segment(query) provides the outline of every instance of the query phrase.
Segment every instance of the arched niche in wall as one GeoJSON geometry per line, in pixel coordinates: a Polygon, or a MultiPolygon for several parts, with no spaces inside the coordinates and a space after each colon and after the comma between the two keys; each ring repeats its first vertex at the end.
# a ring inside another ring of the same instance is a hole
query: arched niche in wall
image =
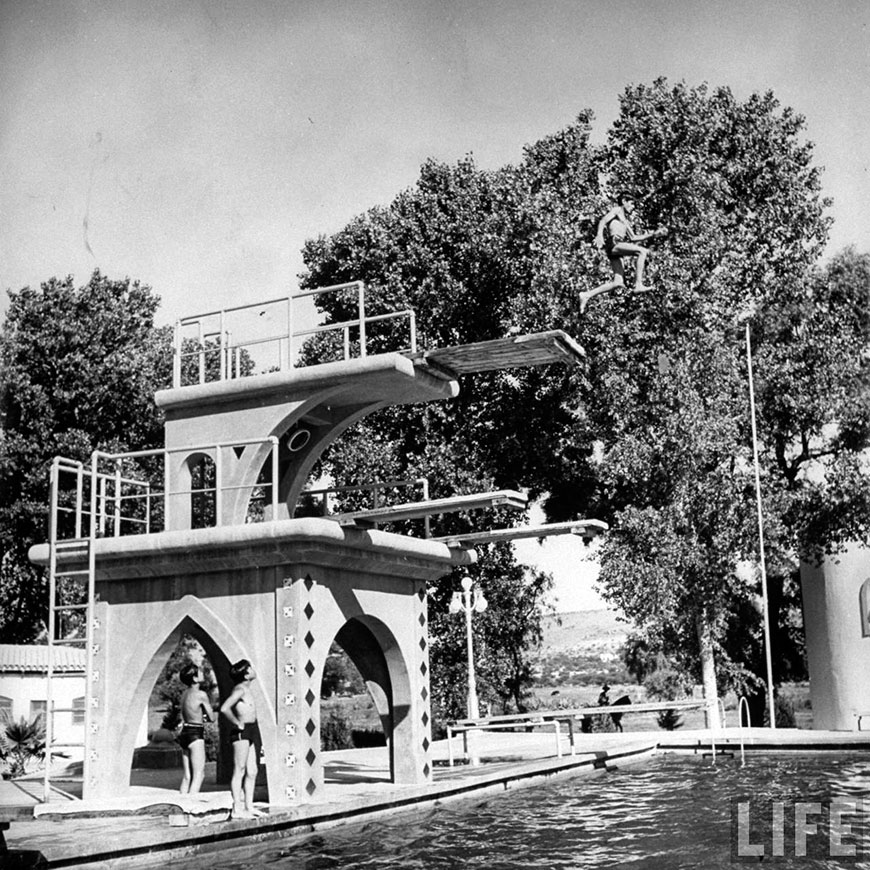
{"type": "Polygon", "coordinates": [[[859,608],[861,623],[861,631],[862,637],[870,637],[870,577],[862,583],[859,592],[859,608]]]}

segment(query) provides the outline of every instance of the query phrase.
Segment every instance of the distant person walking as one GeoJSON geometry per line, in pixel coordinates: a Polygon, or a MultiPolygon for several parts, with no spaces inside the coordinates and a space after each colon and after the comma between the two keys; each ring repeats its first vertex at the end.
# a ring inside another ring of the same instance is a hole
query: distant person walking
{"type": "Polygon", "coordinates": [[[258,769],[258,732],[256,706],[250,687],[256,676],[250,662],[244,659],[231,666],[229,673],[235,685],[231,693],[221,706],[220,712],[232,725],[231,736],[234,766],[230,785],[233,801],[232,818],[253,818],[263,814],[254,808],[253,802],[255,785],[258,769]]]}
{"type": "Polygon", "coordinates": [[[187,687],[181,696],[180,702],[182,721],[182,727],[177,739],[183,751],[183,777],[180,788],[181,794],[198,794],[202,786],[206,759],[204,730],[206,721],[212,721],[212,705],[209,697],[202,688],[204,676],[200,666],[190,662],[179,672],[179,679],[187,687]]]}

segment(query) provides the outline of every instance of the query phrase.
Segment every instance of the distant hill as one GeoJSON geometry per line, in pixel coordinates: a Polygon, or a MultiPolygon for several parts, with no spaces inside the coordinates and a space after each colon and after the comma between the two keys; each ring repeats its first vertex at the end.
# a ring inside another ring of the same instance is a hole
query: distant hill
{"type": "Polygon", "coordinates": [[[544,638],[540,652],[534,658],[533,672],[537,683],[541,685],[583,685],[599,683],[604,680],[619,682],[626,680],[628,675],[622,662],[621,652],[630,628],[628,624],[619,620],[613,612],[604,609],[563,614],[544,618],[544,638]]]}
{"type": "Polygon", "coordinates": [[[548,654],[564,652],[578,648],[587,648],[592,646],[619,647],[624,643],[630,628],[629,624],[619,620],[616,614],[608,609],[575,612],[546,617],[544,621],[544,636],[542,652],[548,654]]]}

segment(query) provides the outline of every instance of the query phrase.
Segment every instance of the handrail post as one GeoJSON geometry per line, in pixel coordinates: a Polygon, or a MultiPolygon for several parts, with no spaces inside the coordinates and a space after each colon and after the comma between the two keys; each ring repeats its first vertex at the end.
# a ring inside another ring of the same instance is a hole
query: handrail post
{"type": "Polygon", "coordinates": [[[416,318],[415,311],[411,308],[410,313],[410,349],[412,354],[417,352],[416,318]]]}
{"type": "Polygon", "coordinates": [[[360,357],[364,357],[367,355],[366,348],[366,334],[365,311],[365,302],[364,297],[365,285],[360,281],[356,282],[358,297],[359,322],[360,346],[360,357]]]}
{"type": "MultiPolygon", "coordinates": [[[[431,519],[429,515],[425,515],[424,518],[424,538],[431,538],[431,519]]],[[[429,501],[429,495],[428,478],[421,478],[423,501],[429,501]]]]}
{"type": "Polygon", "coordinates": [[[288,343],[287,356],[287,370],[292,369],[294,365],[293,334],[293,296],[288,294],[287,319],[287,339],[288,343]]]}
{"type": "Polygon", "coordinates": [[[222,509],[223,505],[222,490],[222,451],[220,445],[215,445],[215,459],[214,463],[215,471],[215,526],[223,525],[222,509]]]}
{"type": "Polygon", "coordinates": [[[272,474],[272,520],[278,519],[279,476],[279,441],[278,437],[273,435],[270,439],[272,446],[271,464],[272,474]]]}
{"type": "Polygon", "coordinates": [[[181,386],[182,363],[182,329],[180,318],[175,324],[174,340],[173,375],[173,387],[177,388],[181,386]]]}
{"type": "Polygon", "coordinates": [[[198,334],[199,356],[199,383],[202,384],[205,382],[205,358],[204,335],[202,321],[198,321],[198,334]]]}
{"type": "Polygon", "coordinates": [[[164,504],[163,509],[164,520],[163,521],[164,531],[170,530],[170,493],[169,489],[170,479],[170,467],[169,469],[170,454],[168,449],[164,449],[162,453],[163,467],[163,500],[164,504]]]}
{"type": "Polygon", "coordinates": [[[89,528],[88,567],[88,584],[86,616],[86,674],[84,738],[83,779],[83,793],[87,793],[90,785],[91,757],[91,731],[93,720],[92,702],[93,694],[94,621],[95,574],[96,568],[95,546],[97,534],[96,509],[96,482],[98,471],[98,452],[94,451],[91,456],[91,514],[89,528]]]}
{"type": "Polygon", "coordinates": [[[82,538],[82,509],[83,487],[83,481],[84,469],[82,463],[77,463],[76,500],[75,523],[75,538],[82,538]]]}
{"type": "Polygon", "coordinates": [[[50,750],[53,739],[53,696],[52,691],[54,664],[54,645],[56,590],[57,530],[58,493],[60,474],[58,457],[54,457],[50,469],[49,551],[49,609],[48,632],[47,668],[45,737],[46,759],[43,781],[43,802],[48,803],[50,796],[50,773],[51,759],[50,750]]]}
{"type": "Polygon", "coordinates": [[[107,491],[107,479],[104,477],[98,477],[95,472],[92,475],[92,486],[99,486],[99,530],[101,535],[105,536],[108,516],[107,505],[108,496],[107,491]]]}
{"type": "Polygon", "coordinates": [[[745,766],[745,744],[743,732],[743,727],[742,710],[745,705],[747,726],[751,728],[751,716],[748,702],[745,696],[741,696],[738,701],[737,714],[741,746],[741,766],[745,766]]]}
{"type": "MultiPolygon", "coordinates": [[[[716,761],[716,744],[715,733],[712,726],[714,719],[710,708],[716,703],[713,699],[706,699],[706,705],[705,714],[708,724],[708,729],[710,733],[712,759],[712,763],[715,767],[716,761]]],[[[716,711],[718,715],[718,707],[716,711]]]]}
{"type": "Polygon", "coordinates": [[[219,344],[220,366],[220,381],[227,380],[227,352],[231,353],[227,334],[225,328],[225,311],[221,308],[219,316],[219,344]]]}
{"type": "Polygon", "coordinates": [[[119,537],[121,530],[121,492],[122,488],[121,475],[121,460],[115,460],[114,491],[114,512],[113,533],[115,537],[119,537]]]}

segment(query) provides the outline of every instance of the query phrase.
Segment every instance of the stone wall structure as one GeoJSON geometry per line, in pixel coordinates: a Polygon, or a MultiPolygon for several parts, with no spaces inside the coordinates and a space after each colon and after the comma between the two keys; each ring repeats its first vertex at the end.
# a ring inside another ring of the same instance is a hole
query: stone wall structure
{"type": "Polygon", "coordinates": [[[870,550],[854,544],[843,553],[825,558],[820,564],[806,563],[801,566],[801,579],[807,656],[814,729],[855,730],[870,727],[870,550]],[[865,718],[862,725],[857,718],[863,714],[865,718]]]}

